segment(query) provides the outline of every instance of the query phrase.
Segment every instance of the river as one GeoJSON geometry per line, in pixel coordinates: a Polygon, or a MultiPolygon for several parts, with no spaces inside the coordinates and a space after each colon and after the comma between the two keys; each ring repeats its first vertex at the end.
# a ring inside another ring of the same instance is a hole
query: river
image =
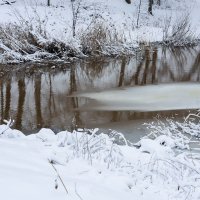
{"type": "Polygon", "coordinates": [[[152,121],[156,118],[170,118],[181,120],[188,115],[188,113],[200,107],[199,93],[200,85],[200,47],[180,48],[169,48],[153,46],[151,47],[143,47],[132,57],[123,56],[115,58],[101,58],[80,60],[72,63],[55,63],[51,62],[22,64],[8,66],[0,65],[0,118],[2,123],[4,119],[9,119],[10,117],[15,120],[14,127],[28,134],[36,132],[43,127],[50,128],[56,132],[67,129],[72,130],[78,128],[93,128],[98,127],[104,132],[109,132],[110,129],[116,130],[125,134],[126,138],[132,141],[136,141],[148,132],[143,123],[152,121]],[[113,99],[107,104],[93,95],[98,94],[100,98],[113,99]],[[126,96],[122,92],[126,91],[126,96]],[[137,97],[137,101],[132,99],[137,97]],[[105,98],[105,94],[110,94],[106,97],[105,98]]]}

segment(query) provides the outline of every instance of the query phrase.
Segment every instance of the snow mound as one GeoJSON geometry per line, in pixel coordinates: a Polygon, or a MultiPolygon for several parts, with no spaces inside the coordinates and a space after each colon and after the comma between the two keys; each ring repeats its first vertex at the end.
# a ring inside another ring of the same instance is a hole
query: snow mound
{"type": "Polygon", "coordinates": [[[0,125],[0,138],[18,138],[25,137],[23,133],[22,132],[18,130],[12,129],[8,126],[6,125],[0,125]]]}
{"type": "Polygon", "coordinates": [[[56,140],[57,138],[55,134],[51,129],[43,128],[36,134],[34,134],[35,137],[40,139],[44,142],[48,142],[46,141],[51,142],[52,142],[56,140]]]}
{"type": "MultiPolygon", "coordinates": [[[[199,154],[183,152],[177,155],[173,151],[174,144],[172,139],[163,136],[154,140],[150,139],[142,139],[139,143],[140,149],[126,145],[121,146],[116,144],[113,139],[103,133],[99,133],[98,129],[73,131],[72,133],[65,131],[55,134],[51,129],[42,129],[35,135],[11,138],[8,135],[5,130],[9,126],[1,125],[0,150],[1,159],[0,160],[0,178],[1,198],[7,200],[23,200],[27,199],[32,200],[42,200],[46,199],[53,200],[62,200],[66,198],[70,200],[81,199],[94,200],[94,195],[96,200],[120,200],[124,198],[128,200],[133,198],[143,200],[151,199],[172,200],[182,200],[187,198],[197,200],[200,198],[200,170],[200,158],[199,154]]],[[[12,130],[12,134],[17,135],[20,133],[16,130],[12,130]]]]}
{"type": "Polygon", "coordinates": [[[161,145],[163,144],[159,142],[162,140],[158,139],[157,140],[145,139],[141,139],[136,145],[140,147],[140,149],[142,152],[146,152],[151,154],[155,154],[158,158],[158,156],[163,158],[165,157],[169,157],[169,154],[173,154],[173,153],[172,149],[168,146],[161,145]]]}

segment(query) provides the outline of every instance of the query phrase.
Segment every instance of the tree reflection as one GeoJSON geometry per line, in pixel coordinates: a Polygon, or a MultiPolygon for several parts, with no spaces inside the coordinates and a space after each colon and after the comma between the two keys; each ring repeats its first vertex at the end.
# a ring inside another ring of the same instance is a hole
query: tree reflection
{"type": "Polygon", "coordinates": [[[42,127],[43,123],[42,115],[41,106],[41,74],[40,74],[36,76],[35,79],[34,93],[35,99],[35,103],[36,119],[36,126],[38,129],[42,127]]]}
{"type": "Polygon", "coordinates": [[[146,85],[147,82],[148,72],[149,67],[150,63],[150,52],[149,48],[146,48],[145,51],[145,66],[143,74],[142,85],[146,85]]]}
{"type": "Polygon", "coordinates": [[[199,52],[194,60],[194,64],[193,62],[191,69],[187,75],[186,74],[185,80],[192,79],[189,77],[191,77],[196,74],[197,76],[196,81],[199,81],[200,79],[200,52],[199,52]]]}
{"type": "Polygon", "coordinates": [[[151,71],[152,75],[151,82],[153,85],[156,81],[157,66],[157,56],[158,58],[157,53],[158,52],[157,48],[155,48],[153,49],[152,64],[151,71]]]}
{"type": "MultiPolygon", "coordinates": [[[[78,99],[77,97],[73,97],[73,96],[70,98],[72,107],[74,111],[74,113],[71,124],[70,129],[72,131],[77,129],[77,125],[83,124],[81,122],[80,112],[76,110],[79,108],[78,99]]],[[[70,88],[69,95],[71,95],[75,92],[77,91],[76,74],[76,66],[74,65],[72,65],[70,69],[70,88]]]]}
{"type": "Polygon", "coordinates": [[[157,47],[149,48],[151,47],[146,47],[143,54],[142,59],[140,59],[136,67],[136,71],[131,78],[131,82],[134,80],[135,85],[142,85],[158,83],[169,82],[193,81],[198,81],[199,79],[200,62],[199,53],[194,49],[190,48],[188,54],[188,49],[184,48],[171,48],[173,47],[168,48],[164,47],[158,49],[157,47]],[[197,76],[195,80],[194,76],[197,76]],[[160,54],[158,57],[158,53],[160,54]],[[194,60],[194,62],[190,61],[194,60]]]}
{"type": "Polygon", "coordinates": [[[24,107],[25,99],[26,91],[25,78],[23,78],[19,80],[18,83],[18,89],[19,93],[18,100],[18,104],[16,118],[15,125],[16,129],[17,129],[21,130],[22,128],[22,119],[24,107]]]}
{"type": "Polygon", "coordinates": [[[142,69],[142,67],[145,61],[145,59],[141,59],[137,67],[136,73],[132,76],[132,79],[135,79],[135,85],[139,85],[139,79],[140,73],[142,69]]]}
{"type": "Polygon", "coordinates": [[[3,80],[0,80],[0,96],[1,106],[0,104],[1,110],[0,108],[1,112],[0,121],[2,125],[4,118],[3,120],[4,112],[4,97],[3,84],[3,80]]]}
{"type": "Polygon", "coordinates": [[[121,69],[120,70],[119,80],[118,87],[124,86],[123,85],[123,84],[125,77],[125,68],[127,64],[126,58],[124,57],[122,57],[121,69]]]}
{"type": "Polygon", "coordinates": [[[153,83],[152,84],[156,82],[157,66],[157,57],[158,59],[157,53],[158,51],[156,47],[153,48],[152,53],[151,50],[148,46],[147,48],[145,48],[142,58],[143,59],[140,59],[138,64],[136,67],[136,71],[134,75],[132,76],[131,81],[134,80],[136,86],[137,85],[145,85],[151,83],[153,83]]]}
{"type": "Polygon", "coordinates": [[[11,80],[9,79],[6,83],[6,94],[4,95],[6,95],[5,99],[6,97],[5,106],[5,110],[4,117],[5,119],[9,119],[11,117],[10,114],[10,110],[11,96],[11,80]]]}
{"type": "Polygon", "coordinates": [[[84,71],[87,77],[90,81],[91,82],[93,82],[96,78],[101,77],[99,76],[103,73],[103,69],[104,69],[109,65],[109,61],[108,63],[105,59],[93,59],[87,62],[87,61],[80,62],[80,67],[82,71],[84,71]]]}
{"type": "MultiPolygon", "coordinates": [[[[129,61],[126,57],[122,57],[121,60],[121,64],[119,78],[118,87],[120,87],[124,86],[124,82],[126,77],[125,76],[125,69],[130,60],[129,61]]],[[[122,116],[122,112],[114,111],[111,113],[112,117],[111,122],[116,122],[120,121],[120,120],[122,116]]]]}

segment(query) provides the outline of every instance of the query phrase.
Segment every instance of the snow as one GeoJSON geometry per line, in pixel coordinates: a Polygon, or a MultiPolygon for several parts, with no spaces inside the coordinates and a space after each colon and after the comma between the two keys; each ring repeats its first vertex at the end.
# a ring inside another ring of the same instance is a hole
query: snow
{"type": "MultiPolygon", "coordinates": [[[[5,125],[0,125],[0,196],[2,200],[45,200],[61,200],[65,199],[74,200],[78,199],[89,200],[117,200],[126,199],[147,200],[152,199],[169,200],[200,199],[200,155],[190,151],[190,138],[184,134],[195,137],[199,137],[199,125],[187,119],[184,123],[169,121],[169,126],[161,124],[149,124],[149,128],[153,130],[149,135],[143,138],[136,144],[129,146],[122,134],[118,137],[125,141],[123,145],[117,145],[114,138],[102,133],[98,133],[98,129],[90,130],[80,130],[71,132],[65,131],[55,134],[52,130],[44,128],[37,133],[26,136],[20,131],[10,128],[12,124],[11,120],[5,125]]],[[[196,0],[168,0],[160,7],[154,7],[154,17],[147,14],[147,3],[142,2],[141,13],[138,27],[136,28],[139,0],[134,0],[130,6],[121,0],[116,0],[113,6],[113,0],[85,0],[77,24],[77,35],[73,39],[72,32],[72,14],[69,0],[51,1],[53,6],[47,7],[42,0],[34,1],[17,0],[11,5],[0,5],[0,22],[2,27],[12,24],[22,24],[22,30],[27,22],[32,28],[31,33],[37,36],[39,43],[43,44],[57,40],[69,44],[81,52],[81,35],[87,33],[88,25],[98,16],[108,28],[109,33],[115,33],[122,42],[122,47],[117,46],[119,41],[113,44],[106,44],[102,50],[106,54],[119,52],[121,48],[129,49],[138,47],[139,43],[159,42],[163,41],[163,31],[165,16],[172,19],[171,26],[189,10],[191,19],[192,27],[196,27],[195,33],[198,37],[200,33],[200,20],[199,15],[200,1],[196,0]]],[[[149,111],[154,110],[162,110],[199,108],[200,90],[199,84],[171,84],[129,88],[124,88],[119,90],[94,93],[83,93],[78,95],[94,99],[101,104],[94,109],[111,109],[115,108],[126,110],[142,108],[149,111]]],[[[50,53],[39,50],[30,55],[26,52],[24,56],[17,51],[18,47],[15,39],[11,38],[16,50],[7,47],[0,39],[1,62],[5,64],[10,57],[14,58],[11,62],[27,60],[37,60],[43,57],[51,58],[50,53]]],[[[0,4],[5,1],[0,0],[0,4]]]]}
{"type": "Polygon", "coordinates": [[[171,148],[161,145],[158,141],[149,139],[141,139],[139,143],[137,145],[141,146],[140,147],[140,149],[142,152],[146,152],[156,155],[158,158],[161,154],[161,158],[169,157],[170,156],[168,155],[173,153],[171,149],[171,148]]]}
{"type": "MultiPolygon", "coordinates": [[[[82,38],[86,37],[85,41],[88,42],[87,38],[88,34],[91,35],[92,28],[99,24],[103,25],[109,37],[109,41],[99,41],[102,46],[101,53],[106,55],[123,53],[130,54],[141,43],[162,42],[164,38],[166,23],[167,20],[169,23],[169,38],[173,27],[173,26],[179,22],[187,15],[189,14],[189,21],[191,24],[191,34],[198,38],[200,34],[200,18],[199,14],[200,4],[200,0],[185,0],[181,1],[175,0],[171,0],[161,1],[161,6],[154,6],[153,11],[153,16],[149,15],[147,11],[148,5],[147,1],[142,1],[140,14],[139,15],[139,23],[137,27],[138,9],[140,0],[136,0],[132,1],[132,4],[128,4],[123,0],[115,0],[114,4],[112,0],[81,0],[80,12],[78,14],[76,28],[76,36],[72,37],[72,25],[73,21],[72,17],[71,0],[59,0],[61,1],[51,0],[51,7],[46,7],[46,1],[39,0],[35,1],[31,0],[16,0],[16,3],[9,5],[0,5],[0,25],[18,24],[24,31],[28,28],[31,33],[36,36],[41,44],[47,44],[52,41],[63,42],[74,48],[76,50],[81,54],[82,48],[84,48],[82,38]]],[[[19,53],[8,50],[5,46],[6,55],[6,59],[11,53],[11,57],[16,57],[13,62],[17,60],[34,60],[41,59],[34,56],[26,55],[22,58],[19,53]]],[[[14,48],[19,48],[20,44],[16,44],[14,48]]],[[[47,52],[45,52],[46,58],[50,58],[47,52]]],[[[15,44],[15,38],[11,38],[15,44]]],[[[44,52],[37,51],[39,54],[44,52]]],[[[5,59],[0,62],[6,62],[5,59]]],[[[0,42],[0,46],[4,45],[0,42]]],[[[1,0],[0,3],[5,2],[1,0]]],[[[185,41],[180,41],[180,43],[185,41]]]]}
{"type": "Polygon", "coordinates": [[[78,199],[94,200],[94,196],[98,200],[103,199],[108,200],[135,199],[141,200],[154,199],[166,200],[173,199],[178,199],[182,200],[187,198],[196,200],[200,198],[200,159],[199,154],[183,152],[178,155],[174,153],[172,141],[167,137],[154,140],[150,139],[142,139],[138,144],[139,149],[125,145],[121,146],[114,143],[112,139],[103,134],[97,134],[98,129],[91,130],[89,135],[83,130],[71,132],[63,131],[55,135],[51,129],[42,129],[36,134],[25,136],[16,130],[12,130],[5,125],[1,125],[0,128],[0,177],[1,198],[5,200],[23,200],[28,199],[32,200],[55,199],[69,199],[73,200],[78,199]],[[169,141],[164,146],[161,140],[169,141]],[[13,138],[9,137],[9,132],[12,132],[13,138]]]}

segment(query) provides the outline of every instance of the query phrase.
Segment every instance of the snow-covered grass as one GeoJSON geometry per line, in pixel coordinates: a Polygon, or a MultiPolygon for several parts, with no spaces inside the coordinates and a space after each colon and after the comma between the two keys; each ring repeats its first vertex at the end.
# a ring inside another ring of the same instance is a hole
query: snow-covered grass
{"type": "MultiPolygon", "coordinates": [[[[148,14],[148,2],[143,0],[139,11],[140,0],[134,0],[131,4],[127,4],[124,0],[116,0],[114,4],[112,0],[78,0],[74,1],[66,0],[51,0],[51,6],[47,7],[47,1],[37,0],[16,0],[16,3],[9,5],[0,5],[0,48],[1,54],[0,58],[1,62],[15,62],[32,60],[36,60],[44,58],[53,59],[72,57],[80,57],[91,55],[106,55],[133,54],[136,47],[141,43],[159,42],[167,44],[182,45],[195,43],[200,33],[200,18],[198,12],[200,8],[200,2],[196,0],[186,0],[182,1],[174,0],[169,0],[161,1],[161,6],[154,5],[153,10],[153,16],[148,14]]],[[[1,0],[0,3],[5,2],[1,0]]]]}
{"type": "Polygon", "coordinates": [[[145,126],[150,130],[150,134],[144,137],[145,138],[149,138],[153,139],[158,140],[165,145],[169,146],[173,148],[184,149],[190,149],[190,145],[188,145],[194,143],[198,144],[193,146],[200,147],[199,141],[200,137],[200,126],[199,124],[200,114],[198,110],[197,113],[191,113],[186,117],[184,121],[178,120],[180,121],[177,121],[172,119],[168,119],[162,120],[158,119],[151,123],[146,123],[145,126]]]}
{"type": "MultiPolygon", "coordinates": [[[[33,134],[26,136],[19,131],[11,129],[11,121],[6,125],[0,125],[0,150],[1,154],[0,165],[0,178],[1,198],[5,200],[46,199],[74,199],[82,199],[93,200],[94,198],[98,200],[103,199],[107,200],[136,199],[141,200],[154,199],[167,200],[172,199],[176,200],[191,199],[196,200],[200,198],[200,158],[199,154],[184,152],[180,153],[174,152],[175,146],[171,142],[176,142],[176,138],[164,138],[160,136],[155,139],[143,139],[137,144],[138,148],[127,146],[126,141],[124,145],[117,145],[113,138],[99,132],[99,129],[89,130],[78,130],[71,133],[66,131],[56,134],[49,129],[41,129],[37,134],[33,134]]],[[[123,140],[123,136],[119,135],[123,140]]]]}
{"type": "Polygon", "coordinates": [[[186,14],[186,15],[179,19],[176,23],[172,25],[170,22],[171,22],[169,18],[168,21],[166,21],[165,29],[163,30],[164,34],[163,37],[163,41],[165,45],[180,46],[194,45],[196,40],[198,42],[197,38],[196,38],[194,33],[191,29],[191,24],[190,20],[189,15],[186,14]]]}

